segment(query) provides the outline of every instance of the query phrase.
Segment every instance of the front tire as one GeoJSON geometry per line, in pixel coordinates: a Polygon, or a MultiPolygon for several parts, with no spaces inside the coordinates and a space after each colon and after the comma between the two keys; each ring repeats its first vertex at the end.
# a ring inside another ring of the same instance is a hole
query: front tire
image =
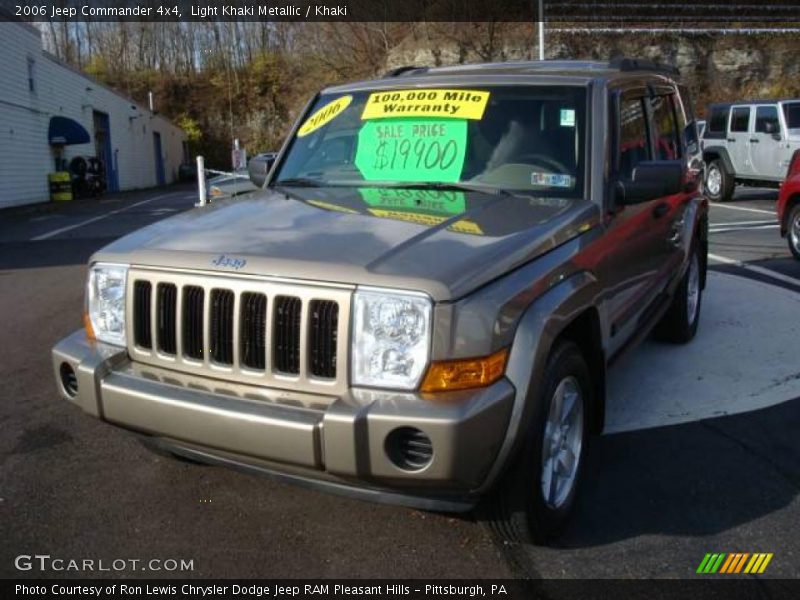
{"type": "Polygon", "coordinates": [[[701,273],[702,265],[697,243],[694,243],[690,252],[689,265],[676,291],[670,307],[656,327],[655,333],[657,338],[667,342],[683,344],[692,340],[696,335],[699,319],[702,296],[701,273]]]}
{"type": "Polygon", "coordinates": [[[536,394],[533,418],[521,450],[487,501],[488,521],[494,532],[506,541],[526,543],[543,544],[552,539],[565,525],[572,511],[582,475],[588,438],[589,408],[591,404],[592,385],[589,370],[579,348],[573,342],[559,342],[549,357],[543,381],[536,394]]]}
{"type": "Polygon", "coordinates": [[[796,260],[800,260],[800,203],[797,203],[791,210],[789,215],[787,233],[787,238],[789,249],[796,260]]]}
{"type": "Polygon", "coordinates": [[[734,190],[735,182],[733,174],[729,173],[721,160],[713,160],[708,166],[706,174],[705,189],[706,194],[710,200],[720,202],[727,202],[732,198],[734,190]]]}

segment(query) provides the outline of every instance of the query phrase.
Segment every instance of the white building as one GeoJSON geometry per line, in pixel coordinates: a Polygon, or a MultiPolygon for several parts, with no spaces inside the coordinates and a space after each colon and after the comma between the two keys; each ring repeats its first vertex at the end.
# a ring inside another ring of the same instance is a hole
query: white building
{"type": "Polygon", "coordinates": [[[180,163],[188,161],[185,133],[169,121],[63,63],[43,49],[39,30],[27,24],[18,22],[0,22],[0,207],[49,201],[48,174],[55,171],[57,152],[67,161],[76,156],[97,156],[105,165],[108,191],[126,190],[167,184],[176,181],[180,163]],[[88,142],[68,145],[75,140],[88,142]]]}

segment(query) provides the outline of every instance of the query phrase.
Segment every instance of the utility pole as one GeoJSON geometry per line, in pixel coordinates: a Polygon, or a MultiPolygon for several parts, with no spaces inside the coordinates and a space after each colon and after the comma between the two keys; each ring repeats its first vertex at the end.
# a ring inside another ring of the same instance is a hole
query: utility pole
{"type": "Polygon", "coordinates": [[[539,60],[541,61],[545,60],[545,55],[544,46],[545,42],[544,35],[544,0],[538,0],[538,34],[539,56],[539,60]]]}

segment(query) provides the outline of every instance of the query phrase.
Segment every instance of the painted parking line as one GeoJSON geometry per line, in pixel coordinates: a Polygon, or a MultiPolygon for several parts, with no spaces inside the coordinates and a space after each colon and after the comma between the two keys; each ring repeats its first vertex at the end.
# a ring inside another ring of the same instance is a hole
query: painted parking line
{"type": "Polygon", "coordinates": [[[172,193],[160,195],[105,213],[78,223],[60,228],[38,236],[31,238],[31,241],[39,241],[47,239],[68,231],[79,228],[133,208],[158,200],[161,200],[176,195],[177,191],[172,193]]]}
{"type": "Polygon", "coordinates": [[[723,225],[709,226],[709,233],[713,234],[716,233],[722,233],[740,231],[760,230],[771,229],[779,229],[779,224],[774,222],[765,222],[767,223],[755,224],[732,223],[723,225]]]}
{"type": "Polygon", "coordinates": [[[778,214],[774,211],[759,209],[747,207],[735,206],[729,204],[725,204],[714,202],[710,203],[710,207],[720,208],[724,208],[732,210],[736,210],[750,212],[775,215],[778,214]]]}
{"type": "Polygon", "coordinates": [[[718,227],[737,226],[760,225],[775,224],[778,222],[774,219],[768,219],[764,220],[748,221],[738,221],[718,223],[709,225],[711,228],[718,227]]]}
{"type": "Polygon", "coordinates": [[[789,284],[796,287],[800,287],[800,279],[790,277],[776,271],[755,265],[748,264],[741,261],[720,255],[708,253],[708,259],[724,264],[736,266],[745,270],[789,284]]]}

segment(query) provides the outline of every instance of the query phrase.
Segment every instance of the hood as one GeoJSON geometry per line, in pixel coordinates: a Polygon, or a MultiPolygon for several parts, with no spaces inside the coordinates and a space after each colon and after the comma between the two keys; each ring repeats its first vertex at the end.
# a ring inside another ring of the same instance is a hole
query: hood
{"type": "Polygon", "coordinates": [[[151,266],[262,275],[336,283],[370,285],[424,291],[437,301],[454,300],[593,227],[599,220],[598,207],[585,200],[520,196],[508,197],[483,193],[373,188],[284,188],[263,191],[188,211],[120,238],[94,255],[93,260],[151,266]]]}

